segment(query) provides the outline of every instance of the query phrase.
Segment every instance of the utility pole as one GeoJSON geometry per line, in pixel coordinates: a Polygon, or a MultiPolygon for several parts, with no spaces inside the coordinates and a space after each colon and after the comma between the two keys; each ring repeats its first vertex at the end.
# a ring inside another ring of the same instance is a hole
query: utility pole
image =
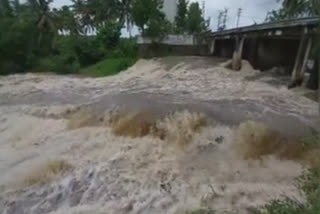
{"type": "Polygon", "coordinates": [[[219,11],[218,17],[217,21],[218,19],[217,30],[218,31],[219,31],[221,26],[223,14],[223,11],[219,11]]]}
{"type": "Polygon", "coordinates": [[[225,8],[224,12],[223,13],[223,22],[222,20],[223,23],[222,28],[225,29],[226,29],[226,24],[228,17],[228,13],[229,9],[225,8]]]}
{"type": "Polygon", "coordinates": [[[205,1],[202,1],[202,14],[204,18],[206,14],[205,15],[206,11],[206,8],[205,1]]]}
{"type": "Polygon", "coordinates": [[[218,18],[217,31],[225,30],[226,29],[226,25],[228,18],[228,13],[229,9],[226,8],[224,11],[219,11],[218,18]]]}
{"type": "Polygon", "coordinates": [[[243,9],[241,8],[238,9],[237,18],[237,22],[236,26],[238,29],[240,22],[240,20],[242,12],[243,9]]]}

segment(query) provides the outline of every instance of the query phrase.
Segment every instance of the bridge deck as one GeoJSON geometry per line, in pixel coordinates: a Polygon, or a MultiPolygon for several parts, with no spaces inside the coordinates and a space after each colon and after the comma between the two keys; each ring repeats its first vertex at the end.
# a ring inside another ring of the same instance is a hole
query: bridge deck
{"type": "Polygon", "coordinates": [[[230,29],[222,31],[219,31],[211,33],[211,36],[214,37],[228,36],[229,35],[249,33],[253,33],[261,31],[276,30],[284,30],[290,28],[297,28],[304,27],[313,28],[317,26],[320,22],[320,17],[309,17],[307,18],[301,18],[282,21],[276,22],[266,23],[254,25],[243,27],[230,29]]]}

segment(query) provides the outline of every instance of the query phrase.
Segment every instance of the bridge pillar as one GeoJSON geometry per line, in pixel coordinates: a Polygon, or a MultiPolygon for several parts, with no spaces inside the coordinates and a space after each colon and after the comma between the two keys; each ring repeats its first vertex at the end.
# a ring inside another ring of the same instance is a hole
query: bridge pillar
{"type": "Polygon", "coordinates": [[[215,51],[216,39],[215,37],[211,42],[210,49],[210,55],[214,55],[215,51]]]}
{"type": "Polygon", "coordinates": [[[242,65],[242,57],[243,49],[245,38],[246,37],[242,37],[241,39],[238,37],[236,37],[236,46],[233,54],[232,65],[232,69],[238,71],[241,69],[242,65]]]}
{"type": "Polygon", "coordinates": [[[308,61],[309,59],[312,46],[313,42],[312,38],[311,37],[309,38],[308,39],[306,50],[304,57],[302,68],[301,73],[301,78],[304,78],[304,74],[306,70],[308,61]]]}
{"type": "Polygon", "coordinates": [[[304,73],[307,65],[307,61],[308,61],[312,45],[312,39],[311,37],[307,37],[304,33],[301,38],[299,47],[295,62],[294,68],[292,73],[291,82],[289,86],[289,88],[293,88],[294,87],[299,86],[303,83],[304,73]]]}

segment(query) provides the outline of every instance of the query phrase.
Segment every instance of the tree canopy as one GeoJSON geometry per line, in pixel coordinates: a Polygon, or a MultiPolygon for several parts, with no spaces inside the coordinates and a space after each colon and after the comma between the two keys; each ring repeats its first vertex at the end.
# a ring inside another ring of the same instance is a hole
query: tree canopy
{"type": "Polygon", "coordinates": [[[286,19],[304,17],[320,15],[320,1],[318,0],[277,0],[278,2],[282,2],[282,7],[278,10],[276,10],[272,11],[270,17],[269,15],[269,20],[272,21],[282,20],[286,19]]]}
{"type": "Polygon", "coordinates": [[[151,25],[160,20],[164,20],[164,16],[163,12],[161,12],[162,7],[163,9],[163,1],[161,0],[133,0],[132,13],[133,20],[135,24],[139,27],[140,30],[143,35],[145,34],[145,29],[151,27],[155,27],[151,25]]]}
{"type": "Polygon", "coordinates": [[[187,15],[187,28],[188,32],[192,34],[196,33],[200,33],[205,31],[207,29],[206,22],[203,16],[202,11],[200,7],[198,2],[194,2],[190,4],[187,15]]]}
{"type": "Polygon", "coordinates": [[[182,33],[186,31],[187,29],[187,21],[188,5],[188,1],[186,0],[178,0],[177,10],[177,14],[175,18],[176,32],[178,33],[182,33]]]}
{"type": "Polygon", "coordinates": [[[127,53],[134,52],[135,48],[130,43],[120,44],[121,40],[121,29],[129,27],[134,24],[139,28],[143,36],[159,39],[171,32],[192,34],[204,32],[207,26],[198,2],[189,4],[188,0],[179,0],[177,15],[175,19],[175,23],[171,23],[167,20],[163,10],[163,0],[72,0],[71,6],[64,6],[60,8],[53,8],[52,4],[54,0],[9,0],[0,0],[0,73],[6,73],[26,71],[40,67],[42,70],[48,67],[58,70],[74,71],[81,66],[86,66],[96,62],[104,57],[115,55],[116,50],[120,45],[124,50],[119,52],[127,53]]]}

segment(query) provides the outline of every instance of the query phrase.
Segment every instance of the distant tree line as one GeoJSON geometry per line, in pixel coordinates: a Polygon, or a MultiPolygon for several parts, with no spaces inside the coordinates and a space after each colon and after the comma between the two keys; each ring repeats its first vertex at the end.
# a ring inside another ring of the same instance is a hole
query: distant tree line
{"type": "Polygon", "coordinates": [[[177,14],[175,20],[175,32],[178,33],[190,33],[188,34],[201,33],[207,31],[209,27],[210,23],[210,19],[206,20],[198,2],[194,2],[190,3],[186,0],[178,0],[177,10],[177,14]]]}
{"type": "Polygon", "coordinates": [[[52,8],[53,0],[28,0],[24,1],[14,0],[0,0],[0,74],[30,71],[54,71],[63,73],[74,72],[81,68],[95,63],[107,57],[133,56],[137,54],[135,41],[131,39],[121,39],[121,30],[126,27],[130,30],[133,25],[137,26],[143,36],[154,37],[160,37],[170,33],[200,33],[207,30],[208,23],[204,18],[198,3],[189,3],[185,0],[179,0],[178,9],[178,14],[174,23],[168,22],[162,10],[163,0],[72,0],[72,5],[59,8],[52,8]]]}

